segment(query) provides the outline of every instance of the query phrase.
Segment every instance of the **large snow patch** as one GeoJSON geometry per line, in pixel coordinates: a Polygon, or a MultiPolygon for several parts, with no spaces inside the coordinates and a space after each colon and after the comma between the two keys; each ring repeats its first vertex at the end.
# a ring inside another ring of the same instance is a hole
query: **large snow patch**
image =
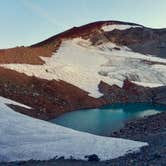
{"type": "Polygon", "coordinates": [[[142,26],[130,25],[122,25],[118,24],[114,24],[112,25],[104,25],[102,28],[102,30],[106,31],[104,32],[111,31],[112,31],[116,29],[117,30],[124,30],[132,28],[142,28],[142,26]]]}
{"type": "Polygon", "coordinates": [[[119,46],[120,50],[115,49],[116,45],[113,43],[105,43],[101,45],[97,46],[92,46],[90,41],[79,38],[68,40],[63,41],[57,53],[54,53],[52,57],[47,58],[43,58],[46,64],[42,65],[13,64],[5,64],[0,66],[18,71],[19,72],[24,73],[30,76],[35,76],[41,78],[52,80],[53,79],[58,80],[62,80],[74,85],[88,92],[90,96],[97,97],[104,95],[98,91],[98,86],[101,80],[111,85],[115,84],[122,88],[123,82],[127,77],[131,81],[135,81],[141,85],[149,85],[158,86],[166,85],[166,72],[164,62],[166,65],[166,60],[161,58],[155,57],[149,55],[145,55],[133,52],[129,48],[125,47],[120,47],[119,46]],[[149,63],[156,63],[161,65],[152,65],[149,63]]]}

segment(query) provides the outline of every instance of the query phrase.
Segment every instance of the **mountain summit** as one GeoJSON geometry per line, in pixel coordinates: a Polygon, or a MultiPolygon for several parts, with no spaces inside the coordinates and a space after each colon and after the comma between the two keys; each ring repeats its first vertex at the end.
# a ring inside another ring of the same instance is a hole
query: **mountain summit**
{"type": "Polygon", "coordinates": [[[24,109],[15,109],[20,112],[42,119],[48,119],[53,118],[63,113],[77,109],[97,107],[107,104],[121,102],[150,102],[161,103],[165,102],[165,95],[160,100],[161,92],[160,86],[165,90],[166,78],[166,29],[151,29],[138,24],[115,21],[103,21],[88,24],[80,27],[75,27],[45,40],[39,43],[26,47],[19,47],[8,49],[0,49],[0,72],[1,76],[0,85],[1,86],[0,95],[17,101],[25,104],[33,108],[32,112],[24,109]]]}

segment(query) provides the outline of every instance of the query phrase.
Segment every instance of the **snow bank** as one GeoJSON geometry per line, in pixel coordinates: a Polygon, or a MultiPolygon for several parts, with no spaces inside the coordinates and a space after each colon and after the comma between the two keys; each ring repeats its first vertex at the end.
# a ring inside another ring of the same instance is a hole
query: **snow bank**
{"type": "Polygon", "coordinates": [[[111,31],[112,31],[116,29],[119,30],[124,30],[132,28],[142,28],[142,26],[139,26],[127,25],[114,24],[112,25],[104,25],[102,28],[102,30],[106,31],[104,32],[111,31]]]}
{"type": "Polygon", "coordinates": [[[166,63],[166,59],[151,56],[133,52],[127,47],[119,47],[120,51],[113,48],[117,46],[115,44],[110,42],[97,46],[92,46],[90,41],[79,38],[75,38],[75,39],[63,41],[58,51],[51,57],[47,58],[41,57],[45,61],[45,65],[38,65],[16,64],[5,64],[0,66],[18,71],[19,72],[24,73],[30,76],[34,76],[50,80],[54,79],[57,80],[62,80],[74,85],[90,93],[89,95],[97,98],[102,96],[103,94],[99,92],[98,87],[101,80],[111,85],[115,84],[122,88],[123,84],[123,81],[127,78],[143,85],[146,83],[146,86],[157,85],[166,85],[166,72],[165,65],[151,65],[145,62],[145,61],[166,63]]]}
{"type": "Polygon", "coordinates": [[[32,108],[23,104],[21,104],[12,100],[5,98],[0,96],[0,102],[7,105],[8,104],[15,105],[26,108],[26,109],[30,109],[32,108]]]}
{"type": "Polygon", "coordinates": [[[143,82],[131,81],[134,83],[141,86],[153,88],[156,87],[164,86],[161,84],[149,83],[143,82]]]}
{"type": "Polygon", "coordinates": [[[72,157],[76,159],[80,159],[85,160],[86,155],[96,154],[102,160],[106,160],[116,158],[124,155],[130,152],[138,151],[142,146],[146,146],[147,143],[115,138],[103,137],[81,132],[76,131],[50,123],[45,121],[39,120],[23,115],[19,113],[15,112],[4,103],[20,105],[24,106],[20,104],[4,98],[0,96],[0,161],[13,161],[28,160],[32,159],[37,160],[48,160],[57,156],[57,157],[64,156],[66,159],[72,157]]]}

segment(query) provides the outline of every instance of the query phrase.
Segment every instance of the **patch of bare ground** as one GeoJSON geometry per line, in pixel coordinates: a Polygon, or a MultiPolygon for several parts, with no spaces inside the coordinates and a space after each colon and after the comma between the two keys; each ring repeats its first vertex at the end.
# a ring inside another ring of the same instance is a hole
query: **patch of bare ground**
{"type": "Polygon", "coordinates": [[[44,64],[44,61],[40,58],[43,57],[50,57],[53,53],[54,52],[58,49],[60,45],[60,41],[56,42],[56,43],[41,47],[27,47],[21,46],[23,47],[18,47],[7,49],[1,49],[0,52],[0,64],[10,64],[10,63],[25,64],[40,65],[44,64]]]}

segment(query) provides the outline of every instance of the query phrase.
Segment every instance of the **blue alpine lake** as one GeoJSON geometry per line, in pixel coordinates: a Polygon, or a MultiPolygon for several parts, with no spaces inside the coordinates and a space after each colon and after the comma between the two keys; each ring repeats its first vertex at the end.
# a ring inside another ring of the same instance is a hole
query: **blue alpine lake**
{"type": "Polygon", "coordinates": [[[112,132],[121,128],[122,128],[127,121],[132,120],[159,113],[166,110],[166,106],[153,104],[141,103],[135,103],[133,104],[115,104],[106,106],[96,109],[92,109],[80,110],[67,113],[66,113],[59,117],[55,119],[51,120],[51,122],[60,125],[80,131],[82,131],[98,135],[109,136],[112,132]]]}

